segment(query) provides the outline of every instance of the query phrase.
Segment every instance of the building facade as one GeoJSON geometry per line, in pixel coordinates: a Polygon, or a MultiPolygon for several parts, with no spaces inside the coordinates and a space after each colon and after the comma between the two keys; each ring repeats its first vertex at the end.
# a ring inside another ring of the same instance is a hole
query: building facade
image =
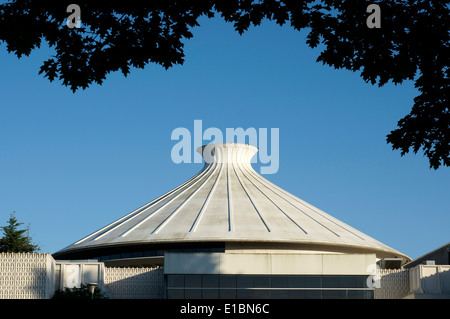
{"type": "Polygon", "coordinates": [[[363,299],[450,299],[450,265],[438,265],[420,264],[411,268],[393,269],[379,269],[370,275],[355,275],[357,269],[350,270],[346,266],[350,260],[365,263],[354,256],[326,256],[331,260],[310,259],[301,261],[302,266],[294,267],[296,256],[279,256],[278,263],[269,255],[256,257],[245,255],[236,256],[232,259],[224,254],[215,254],[215,260],[201,253],[173,253],[166,255],[167,269],[163,267],[108,267],[102,262],[95,260],[74,260],[70,261],[54,260],[50,254],[24,253],[0,253],[0,299],[48,299],[53,297],[55,291],[67,288],[78,288],[82,285],[96,285],[106,297],[112,299],[276,299],[363,299]],[[318,273],[314,268],[321,265],[330,264],[330,260],[336,264],[332,271],[339,271],[339,263],[346,268],[336,273],[328,273],[325,268],[318,273]],[[174,267],[174,262],[183,262],[183,267],[174,267]],[[283,265],[282,261],[290,263],[283,265]],[[347,276],[344,272],[352,274],[347,276]]]}
{"type": "Polygon", "coordinates": [[[258,150],[254,146],[241,144],[226,143],[207,145],[199,149],[205,161],[205,166],[199,173],[178,187],[94,233],[55,253],[53,258],[67,260],[94,259],[104,263],[108,267],[164,267],[167,298],[196,296],[201,298],[226,297],[309,298],[374,298],[373,283],[368,283],[367,278],[373,276],[380,265],[398,268],[410,261],[409,257],[383,244],[271,183],[252,169],[251,160],[258,150]]]}

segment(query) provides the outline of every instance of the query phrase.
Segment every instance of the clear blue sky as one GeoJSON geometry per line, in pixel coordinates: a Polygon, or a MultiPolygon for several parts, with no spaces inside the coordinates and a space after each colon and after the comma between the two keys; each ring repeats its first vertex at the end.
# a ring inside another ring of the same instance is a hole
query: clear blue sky
{"type": "Polygon", "coordinates": [[[32,237],[40,245],[42,252],[55,252],[104,226],[177,186],[202,168],[202,164],[175,164],[171,159],[171,149],[177,142],[170,139],[172,131],[181,126],[193,131],[194,120],[202,120],[203,128],[216,127],[225,132],[225,128],[279,128],[280,136],[279,170],[276,174],[263,176],[282,188],[378,240],[414,258],[418,257],[450,241],[450,168],[431,170],[422,154],[402,156],[385,142],[386,136],[410,110],[417,92],[411,81],[396,87],[390,84],[381,88],[365,83],[357,73],[331,68],[315,62],[318,52],[305,45],[305,32],[299,32],[267,22],[241,36],[219,18],[210,20],[201,19],[201,26],[194,29],[194,38],[185,41],[186,62],[167,71],[152,63],[142,70],[135,70],[126,78],[120,73],[110,74],[102,86],[96,85],[74,94],[59,82],[51,83],[38,73],[40,65],[52,52],[45,48],[19,60],[15,55],[8,54],[3,43],[0,48],[0,225],[5,225],[10,213],[14,210],[19,221],[30,224],[32,237]]]}

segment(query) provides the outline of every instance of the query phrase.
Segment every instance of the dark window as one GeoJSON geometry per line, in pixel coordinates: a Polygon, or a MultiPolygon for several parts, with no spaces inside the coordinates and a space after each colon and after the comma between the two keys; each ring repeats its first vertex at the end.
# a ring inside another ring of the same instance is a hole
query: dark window
{"type": "Polygon", "coordinates": [[[219,288],[219,275],[203,275],[202,278],[202,287],[207,288],[219,288]]]}
{"type": "Polygon", "coordinates": [[[356,290],[346,290],[346,299],[357,299],[358,297],[358,291],[356,290]]]}
{"type": "Polygon", "coordinates": [[[220,288],[236,288],[236,276],[232,275],[224,275],[220,276],[220,288]]]}
{"type": "Polygon", "coordinates": [[[184,275],[170,275],[169,274],[167,283],[168,287],[180,287],[184,288],[184,275]]]}
{"type": "Polygon", "coordinates": [[[169,289],[167,293],[167,295],[168,299],[184,299],[184,289],[169,289]]]}
{"type": "Polygon", "coordinates": [[[291,299],[305,299],[305,291],[303,290],[288,290],[288,298],[291,299]]]}
{"type": "Polygon", "coordinates": [[[338,290],[323,290],[322,293],[322,298],[325,299],[341,299],[340,295],[340,291],[338,290]]]}
{"type": "Polygon", "coordinates": [[[143,254],[144,257],[151,257],[156,256],[156,251],[154,250],[146,250],[148,251],[144,251],[143,254]]]}
{"type": "Polygon", "coordinates": [[[285,290],[277,289],[271,291],[271,298],[274,299],[288,299],[289,297],[289,290],[285,290]]]}
{"type": "Polygon", "coordinates": [[[121,253],[120,256],[120,258],[125,258],[123,259],[127,258],[131,258],[131,253],[127,252],[123,253],[121,253]]]}
{"type": "Polygon", "coordinates": [[[288,277],[288,287],[291,288],[301,288],[305,287],[304,278],[304,276],[292,276],[288,277]]]}
{"type": "Polygon", "coordinates": [[[322,285],[320,276],[305,276],[304,279],[304,288],[320,288],[322,285]]]}
{"type": "Polygon", "coordinates": [[[251,299],[266,299],[270,298],[277,299],[322,299],[373,299],[373,290],[364,290],[359,288],[366,288],[365,283],[367,276],[305,276],[249,275],[167,275],[167,294],[168,298],[175,298],[198,299],[202,298],[251,299]],[[362,287],[356,286],[365,284],[362,287]]]}
{"type": "Polygon", "coordinates": [[[254,294],[255,290],[247,289],[237,289],[236,293],[237,299],[255,299],[255,295],[254,294]]]}
{"type": "Polygon", "coordinates": [[[340,288],[340,280],[339,276],[325,276],[323,277],[322,278],[322,287],[325,288],[340,288]]]}
{"type": "Polygon", "coordinates": [[[221,289],[219,292],[219,298],[224,299],[236,299],[236,289],[221,289]]]}
{"type": "Polygon", "coordinates": [[[307,299],[321,299],[321,290],[304,290],[304,298],[307,299]]]}
{"type": "Polygon", "coordinates": [[[355,276],[355,280],[356,282],[354,287],[351,288],[368,288],[367,284],[367,280],[368,276],[355,276]]]}
{"type": "Polygon", "coordinates": [[[143,257],[143,252],[141,251],[137,252],[133,252],[131,253],[131,257],[134,258],[143,257]]]}
{"type": "Polygon", "coordinates": [[[202,292],[202,299],[218,299],[219,297],[219,289],[203,289],[202,292]]]}
{"type": "Polygon", "coordinates": [[[200,288],[202,287],[201,280],[202,275],[185,275],[185,287],[188,288],[200,288]]]}
{"type": "Polygon", "coordinates": [[[156,251],[156,256],[164,256],[165,250],[159,249],[157,250],[156,251]]]}
{"type": "Polygon", "coordinates": [[[254,276],[253,279],[253,287],[258,288],[269,288],[270,286],[270,277],[268,276],[254,276]]]}
{"type": "Polygon", "coordinates": [[[357,277],[355,276],[341,276],[340,279],[340,287],[343,288],[360,288],[357,284],[357,277]]]}
{"type": "Polygon", "coordinates": [[[271,292],[270,290],[262,289],[255,289],[254,292],[254,298],[259,299],[267,299],[271,298],[271,292]]]}
{"type": "Polygon", "coordinates": [[[271,279],[271,287],[274,288],[287,288],[289,287],[288,282],[289,277],[285,276],[273,276],[271,279]]]}
{"type": "Polygon", "coordinates": [[[201,299],[202,295],[202,289],[185,289],[184,296],[185,294],[185,299],[201,299]]]}
{"type": "MultiPolygon", "coordinates": [[[[237,283],[236,287],[241,288],[252,288],[253,286],[253,278],[250,276],[238,276],[237,279],[237,283]]],[[[239,296],[238,298],[240,298],[239,296]]]]}

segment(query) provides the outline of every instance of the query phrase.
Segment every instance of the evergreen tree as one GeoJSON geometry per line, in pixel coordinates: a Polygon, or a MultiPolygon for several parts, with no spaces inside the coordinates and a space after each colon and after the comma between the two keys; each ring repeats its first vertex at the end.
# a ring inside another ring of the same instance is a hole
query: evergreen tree
{"type": "Polygon", "coordinates": [[[23,223],[18,222],[15,216],[15,211],[10,216],[7,226],[0,227],[3,231],[4,234],[2,238],[0,238],[0,252],[9,252],[13,253],[26,252],[35,252],[39,250],[38,245],[34,244],[29,234],[29,226],[25,229],[18,229],[23,223]]]}

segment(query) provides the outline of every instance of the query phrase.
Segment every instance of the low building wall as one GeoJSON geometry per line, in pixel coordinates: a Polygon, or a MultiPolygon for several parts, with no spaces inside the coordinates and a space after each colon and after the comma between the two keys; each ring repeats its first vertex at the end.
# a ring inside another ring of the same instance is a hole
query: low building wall
{"type": "Polygon", "coordinates": [[[66,288],[80,288],[82,284],[87,285],[95,282],[102,291],[104,288],[104,263],[93,260],[88,260],[84,261],[80,260],[81,261],[56,261],[55,282],[55,290],[63,290],[66,288]]]}
{"type": "Polygon", "coordinates": [[[153,268],[113,268],[105,268],[104,280],[104,284],[108,294],[113,299],[164,299],[164,269],[159,267],[153,268]]]}
{"type": "Polygon", "coordinates": [[[78,287],[82,284],[96,282],[107,296],[114,299],[164,299],[164,275],[163,268],[106,268],[103,263],[92,261],[55,261],[50,254],[40,253],[0,253],[0,299],[51,299],[57,289],[72,288],[78,287]]]}
{"type": "Polygon", "coordinates": [[[55,262],[50,254],[38,253],[0,253],[0,299],[48,299],[53,296],[55,289],[55,262]]]}
{"type": "Polygon", "coordinates": [[[441,298],[450,299],[450,265],[419,265],[410,269],[410,295],[406,298],[417,299],[430,299],[441,298]]]}
{"type": "Polygon", "coordinates": [[[409,282],[410,278],[409,274],[409,270],[399,269],[380,269],[378,274],[380,282],[379,283],[379,287],[375,287],[374,292],[374,299],[401,299],[408,295],[410,290],[410,286],[409,282]]]}

